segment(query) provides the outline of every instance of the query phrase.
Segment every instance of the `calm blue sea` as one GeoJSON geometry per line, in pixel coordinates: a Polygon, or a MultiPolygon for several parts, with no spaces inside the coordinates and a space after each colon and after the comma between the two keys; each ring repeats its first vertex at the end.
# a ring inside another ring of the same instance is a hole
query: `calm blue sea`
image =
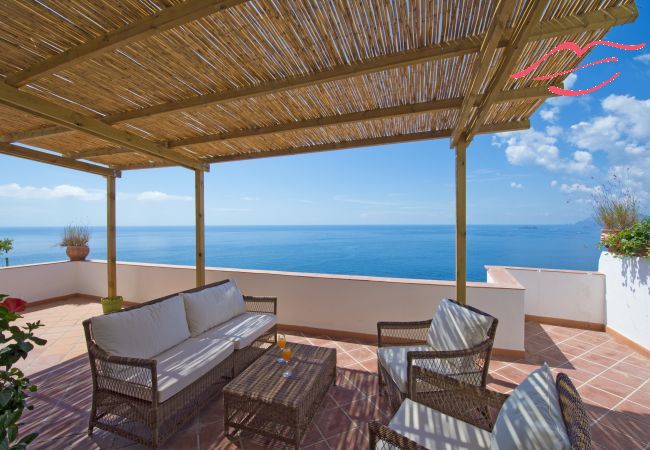
{"type": "MultiPolygon", "coordinates": [[[[450,280],[454,279],[454,226],[436,225],[409,226],[230,226],[206,227],[206,257],[208,266],[321,273],[450,280]]],[[[527,226],[480,225],[468,227],[468,280],[485,281],[484,265],[505,265],[582,270],[596,270],[599,253],[597,246],[599,229],[587,225],[527,226]]],[[[118,260],[123,261],[194,265],[194,231],[192,227],[118,227],[118,260]]],[[[61,228],[0,228],[0,238],[14,238],[14,250],[9,254],[10,264],[14,265],[66,259],[64,249],[54,246],[60,238],[61,228]]],[[[105,228],[92,228],[91,258],[105,259],[105,228]]]]}

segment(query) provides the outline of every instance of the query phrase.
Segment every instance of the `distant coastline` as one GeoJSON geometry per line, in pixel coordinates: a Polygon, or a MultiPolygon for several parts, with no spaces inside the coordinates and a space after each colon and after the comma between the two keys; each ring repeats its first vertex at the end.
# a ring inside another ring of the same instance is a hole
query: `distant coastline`
{"type": "MultiPolygon", "coordinates": [[[[297,226],[277,225],[251,226],[206,226],[206,259],[209,266],[267,270],[449,280],[454,278],[454,225],[317,225],[297,226]]],[[[599,252],[597,247],[599,228],[584,222],[574,225],[468,225],[468,280],[485,281],[484,265],[503,265],[596,271],[599,252]]],[[[194,264],[194,229],[189,226],[132,227],[118,227],[118,260],[123,261],[190,265],[194,264]]],[[[66,259],[64,250],[55,246],[60,237],[61,227],[1,227],[0,237],[14,238],[14,249],[9,255],[11,265],[43,262],[66,259]]],[[[105,228],[92,226],[91,258],[105,259],[105,228]]]]}

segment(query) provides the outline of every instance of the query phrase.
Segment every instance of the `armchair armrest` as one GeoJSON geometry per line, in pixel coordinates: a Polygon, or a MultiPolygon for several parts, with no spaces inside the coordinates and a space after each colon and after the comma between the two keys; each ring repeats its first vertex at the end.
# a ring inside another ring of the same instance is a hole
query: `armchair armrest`
{"type": "Polygon", "coordinates": [[[469,384],[416,365],[411,368],[410,391],[412,388],[412,399],[431,408],[491,432],[499,411],[509,395],[469,384]]]}
{"type": "Polygon", "coordinates": [[[369,437],[369,450],[398,448],[404,450],[427,450],[426,448],[421,446],[415,442],[400,434],[379,422],[374,421],[368,423],[369,437]],[[384,446],[376,446],[380,442],[384,442],[384,446]]]}
{"type": "Polygon", "coordinates": [[[264,297],[244,296],[244,299],[246,306],[248,312],[253,312],[265,314],[272,314],[277,315],[277,298],[273,297],[264,297]]]}
{"type": "Polygon", "coordinates": [[[423,321],[405,322],[377,322],[378,347],[406,345],[417,345],[426,343],[427,332],[431,324],[431,319],[423,321]]]}
{"type": "Polygon", "coordinates": [[[110,355],[104,351],[93,342],[88,342],[88,350],[92,374],[96,389],[115,392],[158,404],[157,374],[157,361],[152,359],[144,359],[110,355]]]}

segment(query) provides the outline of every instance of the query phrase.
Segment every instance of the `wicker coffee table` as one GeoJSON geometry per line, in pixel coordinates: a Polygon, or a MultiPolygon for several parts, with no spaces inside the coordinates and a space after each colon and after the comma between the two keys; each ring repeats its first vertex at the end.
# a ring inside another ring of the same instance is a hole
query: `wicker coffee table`
{"type": "Polygon", "coordinates": [[[293,352],[289,365],[280,364],[277,360],[280,356],[280,350],[277,346],[269,350],[227,385],[223,388],[224,402],[224,429],[227,436],[234,437],[243,430],[249,431],[291,444],[298,448],[304,434],[329,387],[336,381],[336,349],[288,343],[293,352]],[[281,375],[288,367],[293,373],[292,377],[286,379],[281,375]]]}

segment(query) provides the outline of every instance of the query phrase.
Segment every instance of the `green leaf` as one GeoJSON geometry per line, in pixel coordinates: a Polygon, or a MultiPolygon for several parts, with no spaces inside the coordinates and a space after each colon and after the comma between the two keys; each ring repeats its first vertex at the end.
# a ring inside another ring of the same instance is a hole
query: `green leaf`
{"type": "Polygon", "coordinates": [[[13,392],[11,390],[7,389],[3,389],[0,393],[0,406],[5,407],[11,400],[13,396],[13,392]]]}

